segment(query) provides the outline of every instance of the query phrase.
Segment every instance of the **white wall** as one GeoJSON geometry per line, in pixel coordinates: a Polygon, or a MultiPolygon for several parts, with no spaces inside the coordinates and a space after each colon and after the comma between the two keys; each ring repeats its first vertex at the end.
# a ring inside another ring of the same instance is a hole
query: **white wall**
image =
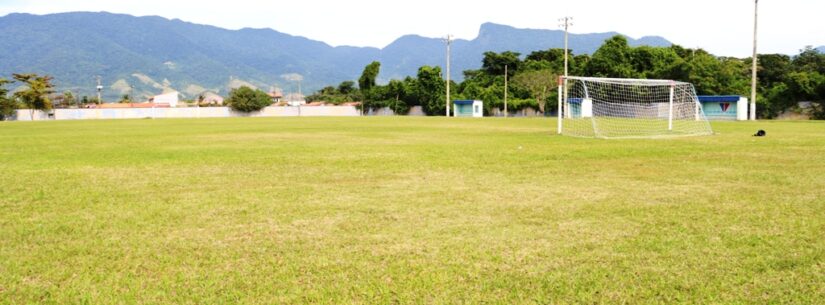
{"type": "MultiPolygon", "coordinates": [[[[104,109],[53,109],[53,118],[41,111],[34,111],[34,120],[47,120],[51,119],[60,120],[101,119],[131,119],[154,118],[209,118],[232,117],[273,117],[318,116],[360,116],[358,109],[353,106],[312,106],[290,107],[278,107],[272,106],[264,108],[262,111],[247,113],[234,111],[227,107],[173,108],[126,108],[104,109]]],[[[31,117],[28,109],[17,110],[17,121],[30,121],[31,117]]]]}

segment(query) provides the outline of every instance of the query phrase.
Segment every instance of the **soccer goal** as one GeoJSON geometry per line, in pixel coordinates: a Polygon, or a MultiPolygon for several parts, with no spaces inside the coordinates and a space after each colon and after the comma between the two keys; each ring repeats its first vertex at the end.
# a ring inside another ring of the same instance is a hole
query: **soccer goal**
{"type": "Polygon", "coordinates": [[[581,137],[610,138],[646,138],[709,135],[713,133],[696,95],[693,85],[689,83],[666,80],[596,78],[581,77],[559,77],[558,134],[581,137]]]}

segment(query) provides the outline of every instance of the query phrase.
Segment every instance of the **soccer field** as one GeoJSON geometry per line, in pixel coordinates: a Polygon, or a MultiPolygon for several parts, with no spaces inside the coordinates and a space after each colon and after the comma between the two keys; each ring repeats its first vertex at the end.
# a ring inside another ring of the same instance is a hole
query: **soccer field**
{"type": "Polygon", "coordinates": [[[490,303],[511,304],[588,303],[822,303],[825,298],[825,122],[713,122],[715,136],[652,140],[599,140],[555,136],[555,119],[460,119],[401,117],[361,117],[357,118],[240,118],[234,119],[0,122],[0,304],[140,303],[187,304],[249,303],[254,304],[327,303],[331,304],[490,303]],[[769,132],[766,138],[750,137],[759,128],[769,132]]]}

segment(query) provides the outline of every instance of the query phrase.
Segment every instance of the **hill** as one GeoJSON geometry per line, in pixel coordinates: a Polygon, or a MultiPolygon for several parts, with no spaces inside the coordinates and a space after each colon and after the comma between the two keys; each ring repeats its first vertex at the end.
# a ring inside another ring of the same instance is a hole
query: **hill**
{"type": "MultiPolygon", "coordinates": [[[[230,30],[153,16],[143,17],[102,12],[78,12],[45,15],[11,14],[0,18],[0,41],[4,51],[0,56],[0,71],[4,75],[20,72],[32,72],[53,75],[59,90],[72,90],[77,95],[94,95],[95,75],[102,75],[106,99],[113,100],[124,94],[143,96],[170,90],[178,90],[189,98],[208,90],[224,94],[231,87],[243,84],[253,85],[265,90],[278,86],[289,92],[298,90],[299,84],[293,74],[300,74],[305,92],[327,85],[357,78],[365,65],[374,60],[382,61],[381,81],[413,75],[421,65],[443,65],[445,56],[442,39],[410,35],[404,36],[382,49],[367,47],[331,46],[325,43],[268,29],[252,29],[230,30]]],[[[563,46],[563,31],[520,29],[486,22],[481,26],[478,37],[472,40],[456,40],[453,53],[454,63],[453,78],[461,80],[463,70],[479,68],[483,52],[513,50],[525,54],[532,51],[563,46]]],[[[593,53],[607,39],[619,33],[571,34],[571,45],[576,53],[593,53]]],[[[665,46],[671,44],[662,37],[644,37],[640,39],[630,39],[631,45],[665,46]]]]}

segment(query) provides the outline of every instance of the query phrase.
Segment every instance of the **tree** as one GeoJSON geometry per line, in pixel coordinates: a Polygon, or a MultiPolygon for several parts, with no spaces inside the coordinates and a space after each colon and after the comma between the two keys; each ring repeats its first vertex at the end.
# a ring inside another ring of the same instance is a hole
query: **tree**
{"type": "Polygon", "coordinates": [[[405,88],[404,82],[397,80],[391,80],[387,86],[387,93],[390,99],[394,99],[392,105],[390,106],[394,113],[399,113],[399,104],[403,104],[404,108],[408,109],[407,105],[400,100],[407,95],[407,88],[405,88]]]}
{"type": "Polygon", "coordinates": [[[513,79],[513,83],[528,90],[532,96],[535,99],[541,113],[545,113],[547,99],[548,95],[556,86],[558,75],[549,69],[544,70],[524,72],[515,75],[513,79]]]}
{"type": "Polygon", "coordinates": [[[345,81],[341,83],[340,83],[337,89],[339,94],[349,94],[354,92],[355,90],[355,83],[352,81],[345,81]]]}
{"type": "Polygon", "coordinates": [[[420,102],[424,112],[430,115],[444,114],[446,107],[444,94],[446,85],[444,80],[441,75],[441,71],[440,67],[423,66],[418,69],[416,88],[416,93],[420,102]]]}
{"type": "Polygon", "coordinates": [[[77,101],[75,97],[71,91],[65,91],[63,95],[64,103],[68,106],[72,106],[77,104],[77,101]]]}
{"type": "Polygon", "coordinates": [[[225,101],[225,103],[234,110],[246,112],[258,111],[272,104],[272,101],[267,93],[258,89],[254,90],[246,86],[242,86],[242,87],[230,90],[229,96],[225,101]]]}
{"type": "Polygon", "coordinates": [[[46,111],[53,107],[48,95],[54,93],[53,86],[51,83],[52,77],[50,76],[40,76],[36,74],[13,74],[13,76],[16,80],[25,84],[28,88],[15,93],[14,97],[19,99],[26,108],[30,109],[30,114],[33,121],[34,111],[37,110],[46,111]]]}
{"type": "Polygon", "coordinates": [[[359,85],[359,89],[366,92],[372,89],[376,84],[376,80],[378,75],[380,71],[380,62],[374,61],[367,65],[364,69],[361,76],[358,81],[359,85]]]}
{"type": "Polygon", "coordinates": [[[602,77],[629,78],[633,78],[635,75],[632,60],[631,49],[626,38],[620,35],[617,35],[605,41],[603,45],[594,53],[587,66],[586,71],[588,75],[602,77]]]}
{"type": "Polygon", "coordinates": [[[374,107],[379,105],[374,105],[374,102],[380,99],[377,95],[375,91],[382,88],[376,86],[376,79],[379,73],[380,69],[380,62],[374,61],[366,66],[361,76],[358,81],[359,85],[360,92],[363,97],[364,106],[369,108],[374,107]]]}
{"type": "Polygon", "coordinates": [[[129,95],[128,94],[124,94],[118,102],[119,103],[131,103],[131,100],[129,95]]]}
{"type": "Polygon", "coordinates": [[[17,108],[16,102],[12,99],[8,98],[8,89],[4,88],[6,84],[12,83],[12,81],[2,78],[0,78],[0,121],[4,120],[12,116],[17,108]]]}
{"type": "Polygon", "coordinates": [[[500,53],[490,52],[484,52],[484,56],[482,68],[486,73],[488,75],[492,76],[503,75],[505,71],[505,65],[507,68],[508,76],[511,77],[519,70],[521,62],[519,58],[520,53],[508,51],[500,53]]]}

